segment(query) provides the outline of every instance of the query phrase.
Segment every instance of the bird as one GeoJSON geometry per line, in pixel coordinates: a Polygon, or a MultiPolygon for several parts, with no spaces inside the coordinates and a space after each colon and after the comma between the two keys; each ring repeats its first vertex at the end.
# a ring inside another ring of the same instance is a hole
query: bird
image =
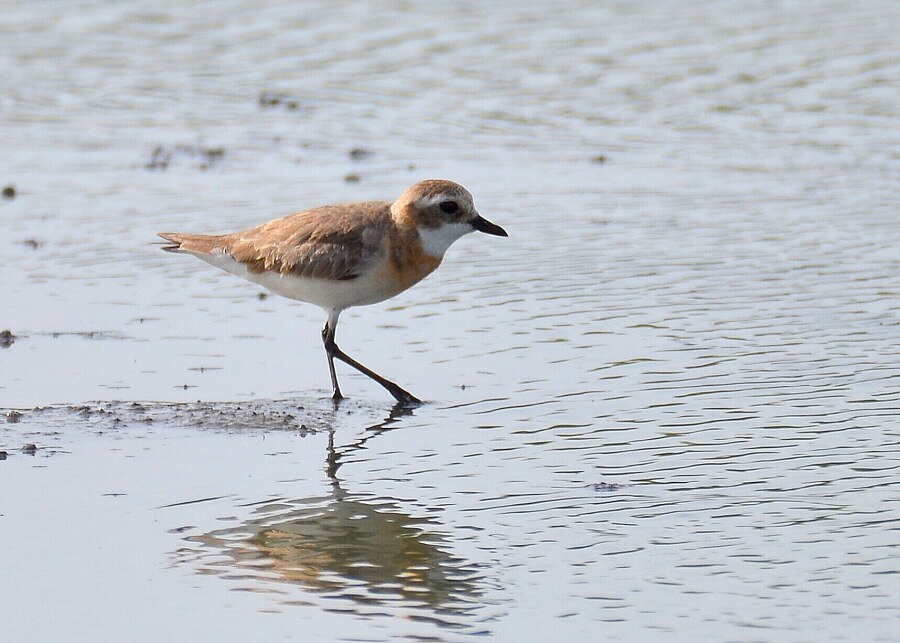
{"type": "Polygon", "coordinates": [[[335,357],[377,382],[394,397],[398,405],[408,407],[420,405],[422,401],[392,381],[380,375],[349,356],[338,347],[335,338],[339,316],[347,308],[374,304],[392,298],[425,278],[439,266],[448,248],[462,236],[475,231],[502,237],[509,237],[504,229],[482,217],[476,209],[470,192],[456,182],[442,179],[431,179],[414,183],[394,201],[372,201],[326,205],[271,220],[258,226],[229,234],[157,233],[169,243],[163,246],[164,251],[190,254],[210,264],[261,286],[274,294],[315,305],[323,309],[327,317],[321,332],[332,385],[332,400],[344,400],[334,365],[335,357]]]}

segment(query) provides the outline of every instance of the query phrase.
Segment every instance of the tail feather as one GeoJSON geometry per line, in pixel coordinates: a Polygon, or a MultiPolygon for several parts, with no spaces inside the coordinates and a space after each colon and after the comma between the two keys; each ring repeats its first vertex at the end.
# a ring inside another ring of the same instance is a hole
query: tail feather
{"type": "Polygon", "coordinates": [[[176,233],[169,233],[165,232],[156,234],[160,237],[172,243],[163,246],[162,249],[168,252],[184,252],[196,254],[211,254],[217,251],[220,252],[227,249],[227,239],[229,235],[211,235],[176,233]]]}

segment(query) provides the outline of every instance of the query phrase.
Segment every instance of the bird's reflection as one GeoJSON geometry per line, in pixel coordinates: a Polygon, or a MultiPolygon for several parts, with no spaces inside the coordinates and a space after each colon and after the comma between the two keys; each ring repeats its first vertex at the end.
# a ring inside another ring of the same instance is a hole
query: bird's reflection
{"type": "Polygon", "coordinates": [[[396,406],[383,421],[368,428],[363,438],[345,447],[335,449],[333,432],[329,435],[326,468],[332,491],[326,496],[271,502],[258,506],[251,517],[238,527],[220,530],[190,539],[227,555],[225,560],[217,556],[214,566],[227,575],[251,576],[262,582],[289,583],[332,597],[349,599],[360,605],[399,606],[426,610],[419,616],[446,625],[477,608],[482,571],[479,567],[451,554],[447,542],[441,535],[442,525],[429,516],[411,516],[389,499],[357,496],[344,490],[337,475],[343,456],[364,448],[369,440],[391,429],[399,418],[411,412],[396,406]]]}
{"type": "Polygon", "coordinates": [[[326,472],[337,493],[341,493],[339,480],[337,476],[337,472],[341,465],[341,458],[353,452],[364,448],[368,441],[387,431],[391,430],[400,418],[413,415],[413,409],[401,403],[397,403],[392,408],[387,417],[380,422],[370,426],[366,429],[366,433],[363,437],[338,451],[334,448],[334,430],[329,430],[329,439],[327,451],[327,463],[326,472]]]}

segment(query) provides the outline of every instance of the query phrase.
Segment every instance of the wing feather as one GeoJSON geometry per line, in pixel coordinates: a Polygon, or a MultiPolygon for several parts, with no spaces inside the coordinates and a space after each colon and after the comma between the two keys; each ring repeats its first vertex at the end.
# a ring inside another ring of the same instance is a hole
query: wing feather
{"type": "Polygon", "coordinates": [[[272,221],[252,229],[230,235],[224,249],[235,259],[246,264],[254,271],[271,270],[286,274],[337,280],[355,279],[373,264],[383,259],[386,253],[384,241],[391,224],[389,202],[368,202],[354,204],[321,207],[272,221]]]}

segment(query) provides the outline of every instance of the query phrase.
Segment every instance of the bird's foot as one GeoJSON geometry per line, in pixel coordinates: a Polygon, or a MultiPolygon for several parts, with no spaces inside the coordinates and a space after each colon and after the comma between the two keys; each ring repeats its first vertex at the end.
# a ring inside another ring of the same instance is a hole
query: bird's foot
{"type": "Polygon", "coordinates": [[[398,386],[396,390],[392,389],[389,391],[397,401],[398,405],[409,408],[421,406],[424,402],[398,386]]]}

